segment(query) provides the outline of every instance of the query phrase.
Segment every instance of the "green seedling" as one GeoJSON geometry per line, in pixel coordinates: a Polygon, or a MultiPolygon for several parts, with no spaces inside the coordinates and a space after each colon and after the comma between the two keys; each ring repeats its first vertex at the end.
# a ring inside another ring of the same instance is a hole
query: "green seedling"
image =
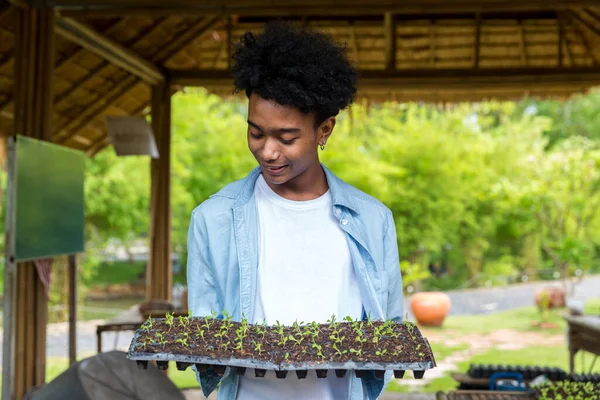
{"type": "Polygon", "coordinates": [[[332,346],[332,347],[335,351],[337,356],[343,356],[343,355],[348,353],[348,350],[342,349],[339,348],[335,342],[332,346]]]}
{"type": "Polygon", "coordinates": [[[325,358],[324,354],[322,352],[322,346],[318,344],[314,343],[313,342],[312,347],[316,349],[316,355],[320,357],[323,359],[325,358]]]}
{"type": "Polygon", "coordinates": [[[289,335],[288,339],[293,342],[294,342],[294,347],[299,346],[300,346],[304,339],[304,337],[299,335],[297,339],[294,335],[289,335]]]}
{"type": "Polygon", "coordinates": [[[151,330],[153,326],[152,320],[150,315],[146,321],[142,324],[142,330],[146,331],[147,332],[151,330]]]}
{"type": "Polygon", "coordinates": [[[262,322],[264,323],[258,324],[255,326],[255,330],[258,335],[261,335],[261,337],[263,340],[267,332],[266,325],[266,323],[262,322]]]}
{"type": "Polygon", "coordinates": [[[361,357],[362,355],[362,349],[356,349],[352,348],[348,351],[350,351],[350,353],[354,354],[358,357],[361,357]]]}
{"type": "Polygon", "coordinates": [[[254,342],[254,352],[261,354],[263,350],[262,349],[262,343],[258,342],[254,342]]]}
{"type": "Polygon", "coordinates": [[[168,311],[165,315],[165,322],[169,327],[169,331],[168,329],[169,333],[174,323],[174,314],[172,313],[168,313],[168,311]]]}
{"type": "Polygon", "coordinates": [[[387,349],[382,349],[384,350],[377,350],[375,354],[378,356],[382,356],[386,354],[387,353],[387,349]]]}

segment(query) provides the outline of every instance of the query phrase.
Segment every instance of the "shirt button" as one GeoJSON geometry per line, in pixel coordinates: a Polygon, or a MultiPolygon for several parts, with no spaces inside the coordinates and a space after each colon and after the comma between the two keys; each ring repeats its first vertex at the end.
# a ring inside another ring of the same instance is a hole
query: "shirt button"
{"type": "Polygon", "coordinates": [[[347,219],[343,219],[340,221],[343,226],[344,224],[344,226],[348,224],[348,220],[347,219]]]}
{"type": "Polygon", "coordinates": [[[338,208],[335,209],[335,214],[339,216],[340,214],[341,216],[341,210],[338,208]]]}

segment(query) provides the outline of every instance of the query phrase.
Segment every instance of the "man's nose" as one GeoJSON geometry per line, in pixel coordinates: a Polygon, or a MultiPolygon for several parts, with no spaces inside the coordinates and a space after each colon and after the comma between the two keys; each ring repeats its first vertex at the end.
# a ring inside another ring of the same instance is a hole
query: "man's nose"
{"type": "Polygon", "coordinates": [[[268,137],[265,141],[262,150],[262,156],[265,161],[269,161],[276,160],[279,156],[280,152],[279,151],[279,146],[275,138],[268,137]]]}

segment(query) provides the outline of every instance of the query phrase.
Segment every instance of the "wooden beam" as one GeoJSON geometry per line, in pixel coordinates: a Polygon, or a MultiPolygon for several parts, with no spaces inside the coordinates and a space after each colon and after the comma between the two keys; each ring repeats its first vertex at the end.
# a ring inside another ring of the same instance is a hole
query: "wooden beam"
{"type": "Polygon", "coordinates": [[[562,27],[564,38],[564,44],[568,60],[569,60],[569,64],[574,67],[577,67],[576,62],[571,51],[571,44],[569,38],[568,31],[567,33],[567,28],[565,25],[565,20],[564,13],[562,12],[558,12],[558,17],[560,21],[560,23],[562,27]]]}
{"type": "Polygon", "coordinates": [[[481,36],[482,22],[481,13],[476,13],[475,18],[475,38],[473,52],[473,68],[479,68],[479,61],[481,45],[481,36]]]}
{"type": "MultiPolygon", "coordinates": [[[[140,81],[137,77],[129,76],[114,87],[100,99],[95,104],[60,130],[56,136],[56,142],[61,143],[65,143],[80,130],[86,127],[91,123],[99,116],[107,110],[110,105],[135,87],[140,81]]],[[[203,34],[218,21],[218,17],[207,17],[198,22],[195,26],[187,29],[180,35],[163,46],[154,56],[154,62],[161,64],[168,60],[176,54],[183,48],[203,34]]]]}
{"type": "Polygon", "coordinates": [[[87,26],[71,18],[59,17],[56,22],[56,32],[63,37],[75,43],[115,65],[151,84],[155,84],[164,80],[164,74],[158,67],[119,43],[107,37],[87,26]]]}
{"type": "Polygon", "coordinates": [[[590,9],[586,9],[585,8],[584,13],[588,14],[591,18],[595,20],[595,22],[600,22],[600,14],[590,9]]]}
{"type": "Polygon", "coordinates": [[[592,60],[594,67],[600,64],[598,57],[595,53],[592,46],[589,41],[586,35],[580,28],[576,22],[571,18],[571,13],[568,12],[565,14],[570,26],[572,26],[575,31],[582,42],[585,48],[587,53],[592,60]]]}
{"type": "MultiPolygon", "coordinates": [[[[360,73],[359,90],[438,90],[458,88],[479,88],[479,89],[504,87],[517,89],[534,88],[568,87],[570,85],[594,86],[600,84],[600,68],[527,68],[485,69],[474,70],[470,69],[455,69],[443,70],[439,69],[423,70],[398,70],[394,72],[365,70],[360,73]]],[[[232,87],[232,79],[228,71],[218,70],[171,70],[172,83],[176,85],[205,87],[212,90],[221,90],[230,91],[232,87]]]]}
{"type": "Polygon", "coordinates": [[[128,76],[116,86],[106,93],[94,103],[94,105],[85,110],[79,117],[73,119],[60,131],[56,134],[54,140],[56,143],[63,144],[72,138],[76,133],[85,128],[94,121],[96,117],[110,107],[112,103],[116,101],[136,86],[142,82],[139,78],[132,76],[128,76]]]}
{"type": "MultiPolygon", "coordinates": [[[[107,61],[103,61],[96,67],[92,69],[86,74],[72,84],[73,85],[55,97],[54,102],[58,104],[68,97],[74,92],[85,85],[105,68],[111,64],[107,61]]],[[[131,40],[124,44],[127,48],[132,48],[147,38],[147,36],[162,28],[163,25],[167,22],[168,18],[163,18],[149,28],[142,31],[131,40]]]]}
{"type": "Polygon", "coordinates": [[[289,0],[285,2],[274,2],[270,0],[256,0],[251,2],[242,0],[225,0],[217,2],[213,0],[176,0],[168,2],[157,0],[93,0],[40,0],[38,2],[51,4],[59,9],[63,15],[79,15],[95,17],[103,17],[113,15],[143,14],[148,15],[212,15],[210,14],[278,17],[283,16],[364,15],[380,15],[386,12],[398,14],[416,14],[436,12],[441,13],[514,11],[549,11],[598,6],[598,0],[557,0],[535,1],[503,0],[465,0],[453,1],[431,0],[374,0],[367,2],[347,2],[342,5],[336,0],[327,0],[307,3],[301,0],[289,0]]]}
{"type": "Polygon", "coordinates": [[[384,14],[384,24],[385,46],[385,69],[391,71],[395,70],[396,58],[396,25],[393,14],[388,12],[384,14]]]}
{"type": "Polygon", "coordinates": [[[596,35],[600,37],[600,29],[584,18],[575,11],[570,11],[569,14],[570,16],[578,21],[590,31],[596,35]]]}
{"type": "MultiPolygon", "coordinates": [[[[79,48],[78,50],[67,56],[61,59],[57,62],[55,66],[55,70],[59,69],[66,64],[70,62],[75,58],[81,56],[81,54],[87,50],[79,48]]],[[[10,95],[3,103],[0,103],[0,113],[4,109],[11,106],[13,104],[14,96],[10,95]]],[[[116,27],[116,26],[125,19],[122,19],[112,24],[111,23],[105,32],[106,33],[116,27]]],[[[2,68],[2,61],[0,61],[0,68],[2,68]]],[[[55,105],[57,102],[55,96],[55,105]]]]}
{"type": "Polygon", "coordinates": [[[528,66],[527,45],[525,34],[525,31],[522,20],[518,20],[519,30],[519,44],[521,57],[521,61],[524,66],[528,66]]]}
{"type": "Polygon", "coordinates": [[[149,249],[149,258],[146,274],[146,297],[147,301],[156,300],[165,300],[170,301],[172,296],[172,275],[171,242],[170,238],[171,224],[170,190],[171,152],[171,91],[169,82],[165,82],[152,87],[152,128],[154,133],[159,154],[159,158],[151,160],[150,228],[149,233],[150,242],[149,249]]]}

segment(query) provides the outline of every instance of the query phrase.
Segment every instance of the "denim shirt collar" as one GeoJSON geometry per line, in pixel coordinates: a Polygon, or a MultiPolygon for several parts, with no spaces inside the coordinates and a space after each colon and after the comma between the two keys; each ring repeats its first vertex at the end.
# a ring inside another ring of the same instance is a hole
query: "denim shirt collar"
{"type": "MultiPolygon", "coordinates": [[[[353,212],[354,214],[358,214],[358,208],[355,204],[353,197],[350,195],[351,191],[346,189],[353,188],[341,180],[332,173],[328,168],[321,164],[321,166],[325,174],[329,189],[332,196],[333,205],[343,207],[353,212]]],[[[251,199],[254,193],[254,186],[261,172],[260,167],[256,167],[245,179],[239,192],[232,196],[235,200],[231,207],[235,209],[248,203],[251,199]]]]}

